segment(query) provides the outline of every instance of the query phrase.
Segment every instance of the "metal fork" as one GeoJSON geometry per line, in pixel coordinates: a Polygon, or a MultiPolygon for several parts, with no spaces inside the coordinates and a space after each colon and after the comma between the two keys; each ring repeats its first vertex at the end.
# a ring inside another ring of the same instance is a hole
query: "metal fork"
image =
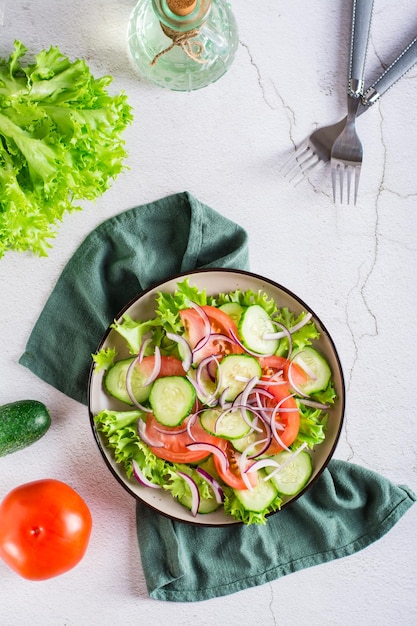
{"type": "Polygon", "coordinates": [[[350,194],[352,178],[352,173],[354,177],[354,202],[356,205],[361,168],[363,157],[363,150],[361,142],[356,131],[355,123],[356,115],[360,100],[359,97],[354,97],[348,94],[347,98],[348,104],[348,113],[345,125],[341,133],[334,142],[331,152],[331,173],[333,193],[333,200],[336,201],[336,192],[339,180],[340,196],[340,202],[343,203],[343,193],[345,173],[346,173],[347,191],[347,203],[350,204],[350,194]]]}
{"type": "Polygon", "coordinates": [[[303,142],[283,165],[280,171],[291,182],[296,186],[306,177],[317,171],[330,161],[331,149],[335,140],[340,134],[345,126],[346,118],[332,125],[321,127],[316,130],[303,142]]]}
{"type": "MultiPolygon", "coordinates": [[[[347,117],[337,123],[317,129],[304,141],[280,168],[281,173],[291,181],[296,186],[314,172],[319,170],[330,161],[332,147],[335,141],[342,131],[347,121],[347,117]]],[[[357,117],[368,110],[387,91],[417,63],[417,37],[410,42],[391,64],[377,79],[372,85],[367,88],[361,100],[357,113],[357,117]]]]}
{"type": "Polygon", "coordinates": [[[336,139],[331,152],[331,165],[333,196],[335,202],[338,180],[340,189],[340,202],[343,202],[343,184],[345,171],[347,175],[347,188],[348,204],[350,200],[350,187],[353,172],[355,180],[355,189],[354,202],[356,202],[363,157],[362,145],[356,131],[355,124],[357,111],[364,88],[364,71],[374,0],[352,0],[352,20],[348,80],[347,108],[348,112],[346,123],[341,135],[336,139]]]}

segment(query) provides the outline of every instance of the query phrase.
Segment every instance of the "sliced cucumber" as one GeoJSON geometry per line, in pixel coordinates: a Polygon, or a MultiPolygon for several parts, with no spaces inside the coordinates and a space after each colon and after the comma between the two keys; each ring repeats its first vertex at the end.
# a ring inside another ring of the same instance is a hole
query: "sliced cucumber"
{"type": "MultiPolygon", "coordinates": [[[[312,461],[310,455],[305,451],[299,452],[292,460],[288,461],[295,453],[287,451],[283,451],[271,458],[281,465],[288,463],[268,480],[268,482],[273,482],[279,493],[283,495],[295,495],[301,491],[310,479],[313,471],[312,461]]],[[[266,468],[267,474],[276,471],[272,468],[266,468]]]]}
{"type": "Polygon", "coordinates": [[[168,376],[156,379],[153,384],[149,397],[149,402],[157,421],[166,426],[173,427],[179,425],[190,413],[193,407],[196,397],[196,393],[194,387],[185,377],[177,376],[168,376]]]}
{"type": "Polygon", "coordinates": [[[238,326],[241,317],[243,313],[244,309],[240,304],[232,302],[219,306],[219,309],[226,313],[238,326]]]}
{"type": "Polygon", "coordinates": [[[134,357],[129,359],[118,361],[108,370],[104,378],[104,385],[109,394],[127,404],[133,405],[126,388],[126,380],[127,372],[131,363],[134,361],[134,357]]]}
{"type": "Polygon", "coordinates": [[[314,348],[307,346],[295,354],[292,359],[301,369],[307,373],[308,379],[304,384],[300,385],[301,390],[308,395],[315,393],[324,389],[327,387],[331,378],[331,370],[327,362],[314,348]]]}
{"type": "MultiPolygon", "coordinates": [[[[200,415],[200,421],[202,426],[209,434],[227,439],[239,439],[249,433],[250,429],[250,423],[244,420],[240,409],[236,409],[225,412],[217,409],[208,409],[200,415]]],[[[247,412],[248,420],[251,418],[247,412]]]]}
{"type": "MultiPolygon", "coordinates": [[[[248,434],[242,437],[237,439],[233,439],[231,442],[233,446],[237,451],[241,453],[245,451],[248,446],[255,443],[255,442],[264,438],[259,432],[253,431],[248,434]]],[[[264,444],[261,444],[257,446],[253,445],[253,454],[258,453],[264,444]]]]}
{"type": "MultiPolygon", "coordinates": [[[[132,406],[133,404],[128,393],[126,381],[129,368],[135,358],[129,358],[115,363],[108,371],[104,379],[104,385],[109,394],[118,399],[132,406]]],[[[143,363],[135,365],[131,375],[131,387],[132,393],[137,402],[142,403],[146,401],[149,397],[152,385],[143,385],[150,373],[149,366],[143,363]]]]}
{"type": "Polygon", "coordinates": [[[279,339],[265,339],[264,335],[277,332],[268,313],[259,305],[250,305],[243,313],[239,325],[240,336],[243,344],[250,350],[262,355],[272,354],[278,349],[279,339]]]}
{"type": "MultiPolygon", "coordinates": [[[[213,498],[206,498],[200,497],[200,501],[198,509],[198,513],[203,514],[208,514],[213,512],[217,510],[222,504],[218,503],[213,494],[213,498]]],[[[191,511],[192,505],[192,498],[190,493],[186,491],[182,496],[178,498],[178,502],[191,511]]]]}
{"type": "Polygon", "coordinates": [[[225,401],[233,401],[244,389],[248,381],[254,377],[261,378],[262,374],[262,369],[258,360],[254,357],[244,354],[233,354],[225,357],[220,363],[218,369],[218,373],[220,385],[219,393],[225,392],[225,401]]]}
{"type": "Polygon", "coordinates": [[[234,493],[246,510],[254,512],[262,512],[269,507],[276,498],[277,498],[278,494],[277,490],[271,479],[266,481],[264,479],[266,475],[263,471],[258,471],[258,481],[256,486],[251,489],[243,490],[233,489],[234,493]]]}

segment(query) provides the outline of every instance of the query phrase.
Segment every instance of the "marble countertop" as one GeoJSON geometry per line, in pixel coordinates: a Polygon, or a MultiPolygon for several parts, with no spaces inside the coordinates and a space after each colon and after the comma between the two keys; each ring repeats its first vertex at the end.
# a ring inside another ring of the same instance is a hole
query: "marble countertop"
{"type": "MultiPolygon", "coordinates": [[[[416,348],[417,170],[417,69],[413,69],[357,123],[365,155],[357,206],[333,204],[328,169],[294,188],[281,174],[279,169],[297,145],[319,125],[333,122],[345,116],[345,86],[350,25],[350,3],[331,0],[290,2],[233,0],[231,5],[239,27],[239,47],[231,70],[215,84],[193,93],[174,93],[140,80],[131,67],[126,50],[126,28],[135,0],[40,0],[3,2],[0,55],[8,57],[15,39],[21,39],[32,53],[57,44],[70,58],[84,57],[96,76],[112,74],[114,92],[124,89],[134,109],[135,120],[125,133],[129,167],[97,202],[83,202],[83,211],[65,216],[47,258],[9,252],[0,260],[1,404],[29,396],[48,405],[54,422],[46,436],[32,447],[0,459],[0,498],[17,485],[36,478],[57,477],[77,487],[91,507],[95,525],[87,555],[75,569],[61,577],[35,584],[19,578],[0,561],[1,621],[9,626],[106,626],[111,624],[208,625],[216,619],[231,626],[260,623],[266,626],[392,625],[417,623],[416,548],[417,507],[413,507],[385,537],[359,553],[230,596],[193,604],[171,604],[148,599],[137,547],[134,502],[106,470],[92,437],[86,408],[47,385],[17,363],[30,332],[58,276],[82,240],[99,223],[121,211],[184,190],[244,227],[249,232],[251,270],[285,285],[313,308],[333,336],[343,365],[347,387],[346,422],[335,456],[367,467],[417,491],[416,348]]],[[[398,3],[376,0],[366,74],[370,83],[416,34],[417,14],[414,0],[398,3]]]]}

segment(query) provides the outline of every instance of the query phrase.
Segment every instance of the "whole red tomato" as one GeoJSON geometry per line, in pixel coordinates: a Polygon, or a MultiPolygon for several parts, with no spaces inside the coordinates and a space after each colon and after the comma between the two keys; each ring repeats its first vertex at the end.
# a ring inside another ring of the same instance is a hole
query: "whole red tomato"
{"type": "Polygon", "coordinates": [[[55,479],[44,479],[21,485],[11,491],[4,499],[0,506],[0,555],[7,565],[23,577],[30,580],[44,580],[64,573],[76,566],[85,554],[89,541],[92,525],[91,513],[85,501],[68,485],[55,479]]]}

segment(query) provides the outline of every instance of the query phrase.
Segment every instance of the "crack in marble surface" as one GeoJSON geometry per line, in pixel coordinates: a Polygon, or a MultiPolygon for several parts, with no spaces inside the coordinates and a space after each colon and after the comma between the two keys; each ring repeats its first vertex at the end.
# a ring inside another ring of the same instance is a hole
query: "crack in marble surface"
{"type": "Polygon", "coordinates": [[[272,618],[273,622],[272,622],[274,626],[278,625],[277,624],[276,616],[275,616],[273,608],[274,598],[274,589],[271,583],[268,583],[270,591],[270,597],[269,608],[272,618]]]}
{"type": "Polygon", "coordinates": [[[268,100],[262,78],[260,70],[254,59],[249,47],[246,43],[241,40],[239,40],[240,45],[244,48],[249,58],[250,63],[255,70],[257,75],[257,82],[261,92],[263,100],[268,107],[272,110],[276,109],[268,100]]]}

